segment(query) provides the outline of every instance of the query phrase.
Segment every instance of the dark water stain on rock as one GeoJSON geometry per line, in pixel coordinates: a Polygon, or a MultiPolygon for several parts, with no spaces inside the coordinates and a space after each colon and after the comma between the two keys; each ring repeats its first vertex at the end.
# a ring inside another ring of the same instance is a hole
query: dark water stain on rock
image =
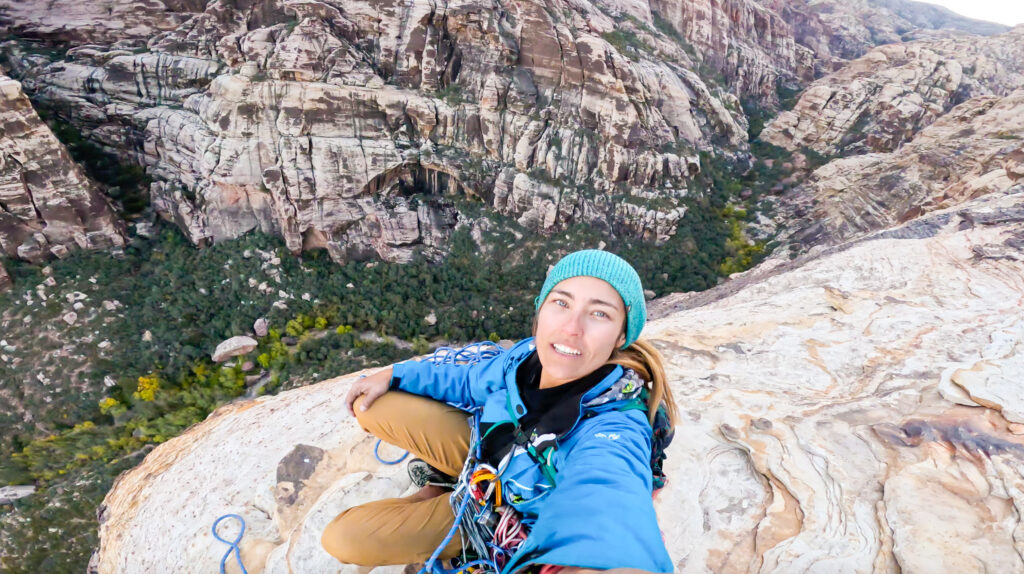
{"type": "Polygon", "coordinates": [[[279,485],[290,483],[290,488],[285,489],[287,493],[288,503],[294,503],[304,485],[304,481],[310,477],[315,471],[317,466],[324,457],[325,453],[323,449],[313,446],[299,444],[293,450],[280,461],[277,468],[276,479],[279,485]]]}
{"type": "Polygon", "coordinates": [[[905,422],[901,425],[883,424],[874,425],[872,428],[879,437],[890,444],[906,447],[917,447],[927,442],[946,443],[973,456],[984,455],[989,457],[1000,454],[1024,455],[1024,445],[982,431],[967,421],[932,421],[915,419],[905,422]]]}

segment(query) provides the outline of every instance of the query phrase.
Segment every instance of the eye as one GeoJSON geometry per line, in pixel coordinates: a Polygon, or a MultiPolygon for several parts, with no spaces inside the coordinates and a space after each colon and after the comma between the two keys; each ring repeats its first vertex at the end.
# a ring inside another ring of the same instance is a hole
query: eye
{"type": "Polygon", "coordinates": [[[599,318],[606,318],[609,316],[603,311],[594,311],[594,315],[599,318]]]}
{"type": "Polygon", "coordinates": [[[554,299],[552,302],[558,306],[563,307],[568,307],[568,303],[565,300],[561,299],[554,299]]]}

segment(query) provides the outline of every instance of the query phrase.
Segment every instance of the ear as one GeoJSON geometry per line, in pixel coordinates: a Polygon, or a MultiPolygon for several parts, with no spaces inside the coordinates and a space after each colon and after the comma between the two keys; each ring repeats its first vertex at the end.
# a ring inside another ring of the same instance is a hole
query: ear
{"type": "Polygon", "coordinates": [[[616,343],[615,347],[618,348],[622,348],[623,344],[625,343],[626,337],[625,331],[623,331],[620,335],[616,343]]]}

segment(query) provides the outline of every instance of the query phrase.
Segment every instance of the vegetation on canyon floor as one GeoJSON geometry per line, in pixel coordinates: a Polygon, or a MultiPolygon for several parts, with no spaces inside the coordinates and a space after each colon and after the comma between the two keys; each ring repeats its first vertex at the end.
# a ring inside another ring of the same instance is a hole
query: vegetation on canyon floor
{"type": "MultiPolygon", "coordinates": [[[[97,543],[96,511],[117,474],[137,464],[156,445],[175,436],[228,401],[282,390],[420,354],[441,343],[527,336],[543,269],[569,250],[602,244],[633,262],[647,287],[659,294],[708,289],[727,275],[750,268],[770,252],[769,237],[749,238],[747,224],[757,219],[758,201],[790,173],[781,166],[790,159],[785,151],[755,143],[754,153],[772,161],[747,162],[701,153],[701,170],[679,203],[687,212],[675,235],[659,245],[630,236],[629,231],[579,224],[541,238],[469,198],[451,199],[463,219],[491,219],[480,246],[464,228],[451,234],[448,257],[438,263],[420,255],[407,264],[354,262],[338,266],[322,250],[292,256],[279,238],[254,234],[197,250],[172,226],[158,225],[152,237],[136,236],[121,253],[85,252],[43,266],[5,260],[16,287],[0,296],[1,353],[8,358],[0,362],[0,484],[35,484],[38,493],[0,508],[0,569],[8,573],[82,571],[97,543]],[[209,356],[219,341],[250,331],[261,316],[271,325],[253,352],[218,365],[209,356]]],[[[102,183],[127,217],[146,213],[148,180],[143,170],[122,163],[52,111],[38,111],[90,176],[102,183]]],[[[650,47],[634,32],[605,37],[630,56],[650,47]]],[[[468,158],[465,170],[486,182],[501,166],[468,158]]],[[[453,83],[437,94],[454,105],[463,100],[462,90],[453,83]]],[[[533,177],[552,185],[567,185],[536,170],[533,177]]],[[[580,128],[582,136],[597,137],[592,131],[580,128]]],[[[624,200],[643,202],[623,192],[624,200]]]]}
{"type": "Polygon", "coordinates": [[[0,412],[0,484],[36,484],[38,493],[3,508],[0,562],[7,572],[66,571],[81,569],[96,544],[95,510],[117,474],[139,462],[148,450],[206,417],[215,407],[243,395],[255,396],[406,358],[443,342],[528,336],[533,301],[545,268],[566,251],[603,242],[635,263],[647,286],[661,293],[707,289],[723,275],[750,264],[763,254],[764,246],[744,239],[741,228],[747,212],[729,202],[738,187],[715,180],[727,176],[709,168],[702,183],[708,189],[687,199],[687,225],[663,245],[622,237],[615,240],[584,224],[547,238],[525,234],[517,241],[512,220],[497,222],[479,247],[464,228],[451,234],[449,255],[438,263],[421,256],[406,264],[371,262],[333,263],[322,250],[291,256],[280,239],[256,234],[197,250],[172,226],[159,225],[152,238],[136,237],[121,254],[79,252],[75,257],[43,265],[7,262],[17,287],[0,296],[7,360],[0,362],[0,412]],[[255,319],[266,317],[271,329],[253,352],[223,364],[212,363],[209,355],[220,340],[251,332],[255,319]],[[31,412],[32,426],[24,425],[24,413],[31,412]],[[51,543],[55,536],[67,541],[55,548],[51,543]],[[75,311],[73,325],[62,319],[75,311]]]}

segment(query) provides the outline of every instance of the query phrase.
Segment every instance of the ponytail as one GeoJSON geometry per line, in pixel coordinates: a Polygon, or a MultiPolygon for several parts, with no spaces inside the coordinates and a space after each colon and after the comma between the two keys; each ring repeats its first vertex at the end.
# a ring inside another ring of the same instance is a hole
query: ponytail
{"type": "Polygon", "coordinates": [[[642,339],[634,342],[624,350],[616,349],[608,360],[608,364],[616,364],[634,371],[645,381],[648,389],[648,415],[649,421],[652,426],[659,407],[664,404],[671,426],[675,426],[677,419],[677,409],[666,378],[663,358],[659,351],[647,340],[642,339]]]}

